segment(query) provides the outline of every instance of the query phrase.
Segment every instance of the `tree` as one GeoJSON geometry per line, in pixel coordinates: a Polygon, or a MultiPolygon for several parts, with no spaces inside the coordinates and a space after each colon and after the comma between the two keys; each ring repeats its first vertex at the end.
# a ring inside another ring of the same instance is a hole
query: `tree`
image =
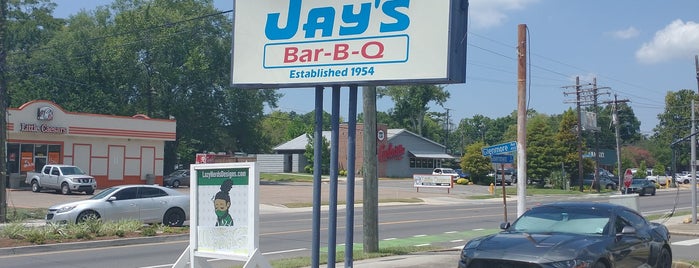
{"type": "MultiPolygon", "coordinates": [[[[153,118],[174,118],[178,120],[176,141],[165,145],[165,167],[170,168],[178,158],[184,161],[194,160],[192,152],[213,151],[225,151],[268,152],[271,147],[271,136],[264,132],[261,124],[265,105],[274,108],[281,96],[272,90],[238,89],[230,88],[230,46],[232,21],[213,7],[211,0],[178,1],[174,0],[116,0],[109,6],[101,7],[89,13],[84,11],[72,16],[65,21],[52,19],[48,10],[49,17],[36,15],[36,22],[27,23],[24,32],[29,33],[26,43],[13,57],[13,71],[10,80],[12,91],[12,105],[16,106],[30,100],[39,99],[51,100],[71,111],[130,116],[136,114],[145,114],[153,118]]],[[[47,3],[43,0],[24,0],[19,3],[47,3]]],[[[44,9],[27,8],[38,14],[44,9]]]]}
{"type": "MultiPolygon", "coordinates": [[[[655,134],[650,139],[654,143],[653,150],[653,155],[661,161],[667,163],[671,161],[671,151],[667,149],[674,142],[691,134],[691,101],[697,101],[698,97],[694,90],[684,89],[675,92],[669,91],[665,98],[665,108],[663,112],[657,115],[659,120],[658,124],[654,129],[655,134]]],[[[677,155],[677,162],[680,170],[689,170],[689,155],[690,147],[688,142],[682,142],[676,144],[675,148],[677,155]]]]}
{"type": "Polygon", "coordinates": [[[557,152],[556,154],[563,162],[566,172],[571,180],[573,182],[581,180],[583,178],[579,178],[579,167],[578,163],[579,159],[579,155],[577,147],[579,143],[577,137],[577,114],[571,109],[569,109],[563,113],[555,138],[555,147],[557,152]]]}
{"type": "MultiPolygon", "coordinates": [[[[322,138],[321,158],[321,174],[325,174],[325,175],[329,174],[330,158],[330,146],[329,141],[324,137],[320,137],[322,138]]],[[[304,154],[309,164],[305,166],[305,171],[308,173],[313,173],[314,163],[314,154],[315,156],[314,149],[314,138],[312,133],[307,133],[308,144],[306,145],[306,149],[304,154]]]]}
{"type": "Polygon", "coordinates": [[[428,104],[433,101],[438,105],[442,106],[450,96],[449,92],[444,90],[443,86],[433,85],[412,85],[408,86],[390,86],[377,89],[378,97],[388,96],[393,100],[395,107],[390,112],[397,122],[403,124],[409,130],[423,137],[423,122],[429,110],[428,104]]]}
{"type": "Polygon", "coordinates": [[[492,171],[492,166],[488,157],[483,156],[481,149],[486,145],[481,142],[477,142],[467,146],[465,150],[466,152],[461,159],[460,167],[463,170],[470,173],[472,180],[476,183],[484,184],[488,182],[487,174],[492,171]]]}
{"type": "Polygon", "coordinates": [[[532,178],[543,180],[544,178],[548,178],[551,174],[560,164],[556,160],[557,156],[556,149],[552,144],[555,144],[554,132],[549,125],[549,117],[543,114],[538,114],[527,121],[527,175],[532,178]]]}

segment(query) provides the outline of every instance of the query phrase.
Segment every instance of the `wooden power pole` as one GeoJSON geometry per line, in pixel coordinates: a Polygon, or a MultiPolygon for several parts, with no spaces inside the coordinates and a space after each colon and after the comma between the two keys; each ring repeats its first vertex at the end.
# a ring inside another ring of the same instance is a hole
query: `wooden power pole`
{"type": "Polygon", "coordinates": [[[527,172],[526,137],[527,111],[526,96],[527,90],[526,86],[527,78],[526,58],[527,50],[527,40],[526,38],[527,28],[526,24],[518,24],[518,94],[517,139],[517,194],[518,198],[517,207],[517,217],[521,216],[526,210],[526,196],[527,172]]]}
{"type": "Polygon", "coordinates": [[[7,191],[6,187],[7,169],[6,163],[7,125],[7,109],[8,105],[7,101],[8,97],[7,91],[6,72],[6,61],[7,49],[6,45],[7,0],[0,0],[0,223],[3,223],[7,221],[7,191]]]}
{"type": "Polygon", "coordinates": [[[376,136],[377,132],[376,101],[376,86],[365,86],[362,91],[363,95],[364,128],[363,139],[364,146],[363,147],[363,246],[364,252],[371,253],[379,252],[378,215],[378,168],[377,145],[377,140],[376,136]]]}

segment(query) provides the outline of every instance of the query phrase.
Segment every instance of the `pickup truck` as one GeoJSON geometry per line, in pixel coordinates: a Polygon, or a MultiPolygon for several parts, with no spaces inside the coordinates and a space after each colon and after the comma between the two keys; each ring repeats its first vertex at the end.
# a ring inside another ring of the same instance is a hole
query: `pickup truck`
{"type": "Polygon", "coordinates": [[[646,179],[654,183],[664,186],[671,180],[671,178],[670,176],[658,175],[650,175],[652,176],[647,176],[646,179]]]}
{"type": "Polygon", "coordinates": [[[52,189],[65,195],[69,194],[72,192],[84,192],[89,195],[93,194],[96,188],[96,180],[91,176],[82,171],[79,167],[70,165],[54,165],[51,164],[43,166],[42,172],[27,172],[26,183],[30,184],[33,192],[39,192],[43,189],[52,189]]]}

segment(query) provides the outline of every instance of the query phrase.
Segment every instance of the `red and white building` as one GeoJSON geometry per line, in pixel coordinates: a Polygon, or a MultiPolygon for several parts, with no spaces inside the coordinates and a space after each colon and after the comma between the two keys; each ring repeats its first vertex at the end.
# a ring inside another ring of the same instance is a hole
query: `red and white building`
{"type": "Polygon", "coordinates": [[[176,137],[176,120],[155,119],[139,114],[130,117],[70,112],[50,101],[38,100],[26,103],[20,107],[8,109],[7,142],[7,168],[11,178],[20,177],[31,171],[40,171],[44,164],[51,163],[76,165],[97,179],[98,188],[124,184],[145,184],[149,176],[155,183],[162,184],[165,141],[174,141],[176,137]]]}

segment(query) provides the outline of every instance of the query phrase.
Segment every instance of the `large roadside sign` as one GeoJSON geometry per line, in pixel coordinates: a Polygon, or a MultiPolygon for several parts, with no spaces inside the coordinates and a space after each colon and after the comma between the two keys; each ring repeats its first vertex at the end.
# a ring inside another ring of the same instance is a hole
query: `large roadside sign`
{"type": "Polygon", "coordinates": [[[354,84],[361,85],[385,85],[421,83],[432,84],[465,83],[468,0],[411,0],[389,1],[346,0],[340,1],[312,0],[234,0],[231,81],[232,86],[242,88],[311,87],[321,85],[354,84]]]}
{"type": "Polygon", "coordinates": [[[516,151],[517,147],[517,145],[516,141],[512,141],[510,142],[504,143],[491,146],[482,148],[482,155],[485,156],[499,155],[500,154],[512,152],[516,151]]]}

